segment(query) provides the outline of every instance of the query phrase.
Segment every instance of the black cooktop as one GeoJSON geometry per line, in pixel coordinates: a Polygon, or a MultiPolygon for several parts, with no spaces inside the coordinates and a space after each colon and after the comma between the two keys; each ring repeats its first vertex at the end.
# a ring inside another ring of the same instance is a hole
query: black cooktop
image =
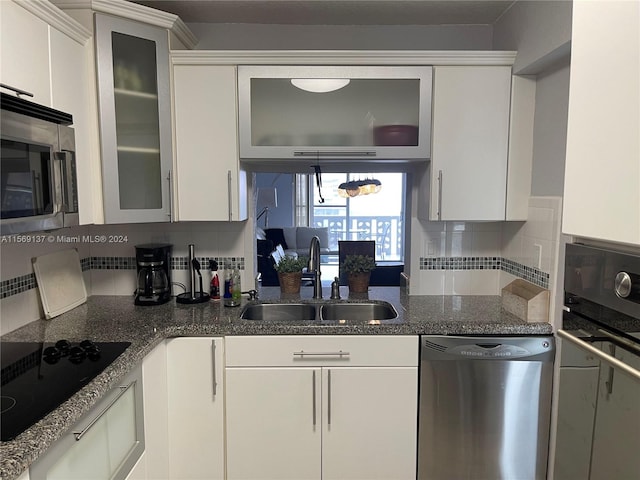
{"type": "Polygon", "coordinates": [[[0,431],[0,441],[11,440],[52,411],[93,379],[129,347],[130,342],[92,342],[88,340],[80,342],[60,341],[52,343],[0,342],[1,372],[0,396],[1,400],[0,431]]]}

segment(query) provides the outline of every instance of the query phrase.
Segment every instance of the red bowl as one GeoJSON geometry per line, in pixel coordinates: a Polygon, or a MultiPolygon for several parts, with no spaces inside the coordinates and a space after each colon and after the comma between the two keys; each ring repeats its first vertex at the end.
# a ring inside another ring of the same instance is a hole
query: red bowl
{"type": "Polygon", "coordinates": [[[418,126],[410,125],[385,125],[374,128],[374,137],[375,145],[380,146],[418,146],[418,126]]]}

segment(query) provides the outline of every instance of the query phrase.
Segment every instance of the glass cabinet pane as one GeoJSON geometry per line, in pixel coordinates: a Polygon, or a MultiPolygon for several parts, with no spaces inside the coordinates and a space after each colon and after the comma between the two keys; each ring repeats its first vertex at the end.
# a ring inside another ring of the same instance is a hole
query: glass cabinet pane
{"type": "Polygon", "coordinates": [[[101,14],[96,14],[96,53],[98,72],[105,223],[170,221],[169,177],[172,161],[168,34],[165,29],[101,14]]]}
{"type": "Polygon", "coordinates": [[[333,67],[239,66],[240,133],[242,158],[285,158],[300,155],[300,151],[316,149],[326,154],[336,149],[336,157],[341,153],[351,156],[380,156],[388,158],[427,158],[429,154],[431,81],[431,67],[333,67]]]}
{"type": "Polygon", "coordinates": [[[158,103],[156,51],[156,44],[152,41],[112,31],[112,41],[116,131],[120,209],[133,209],[162,208],[158,103]]]}

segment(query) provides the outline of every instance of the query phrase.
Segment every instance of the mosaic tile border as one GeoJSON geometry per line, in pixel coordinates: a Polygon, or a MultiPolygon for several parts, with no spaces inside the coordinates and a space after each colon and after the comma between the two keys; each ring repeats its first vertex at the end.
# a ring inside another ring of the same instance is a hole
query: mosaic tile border
{"type": "MultiPolygon", "coordinates": [[[[86,257],[81,260],[81,268],[83,272],[90,270],[135,270],[136,266],[135,257],[86,257]]],[[[32,272],[28,274],[5,280],[0,282],[0,300],[36,288],[37,284],[35,276],[32,272]]],[[[209,260],[217,260],[220,269],[238,268],[240,270],[245,270],[245,261],[244,257],[196,257],[201,265],[202,270],[209,270],[209,260]]],[[[171,262],[171,270],[188,270],[188,257],[172,257],[171,262]]]]}
{"type": "Polygon", "coordinates": [[[549,273],[544,272],[536,268],[529,267],[509,259],[500,257],[420,257],[420,270],[501,270],[530,282],[543,288],[549,288],[549,273]]]}
{"type": "MultiPolygon", "coordinates": [[[[500,270],[526,280],[543,288],[549,288],[549,274],[536,268],[526,266],[509,259],[498,257],[420,257],[420,270],[500,270]]],[[[94,270],[132,270],[136,269],[135,257],[88,257],[81,259],[81,271],[94,270]]],[[[35,274],[31,273],[0,282],[0,299],[5,298],[36,288],[35,274]]],[[[209,270],[209,260],[216,260],[222,269],[237,268],[241,271],[245,269],[245,257],[197,257],[203,270],[209,270]]],[[[172,257],[171,270],[188,270],[188,257],[172,257]]]]}

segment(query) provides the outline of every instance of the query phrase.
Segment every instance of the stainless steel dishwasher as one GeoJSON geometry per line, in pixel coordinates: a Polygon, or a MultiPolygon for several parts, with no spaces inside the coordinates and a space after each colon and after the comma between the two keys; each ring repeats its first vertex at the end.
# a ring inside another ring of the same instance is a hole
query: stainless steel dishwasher
{"type": "Polygon", "coordinates": [[[418,480],[536,480],[546,478],[553,368],[555,345],[553,336],[529,336],[513,337],[421,336],[419,421],[418,436],[418,480]]]}

